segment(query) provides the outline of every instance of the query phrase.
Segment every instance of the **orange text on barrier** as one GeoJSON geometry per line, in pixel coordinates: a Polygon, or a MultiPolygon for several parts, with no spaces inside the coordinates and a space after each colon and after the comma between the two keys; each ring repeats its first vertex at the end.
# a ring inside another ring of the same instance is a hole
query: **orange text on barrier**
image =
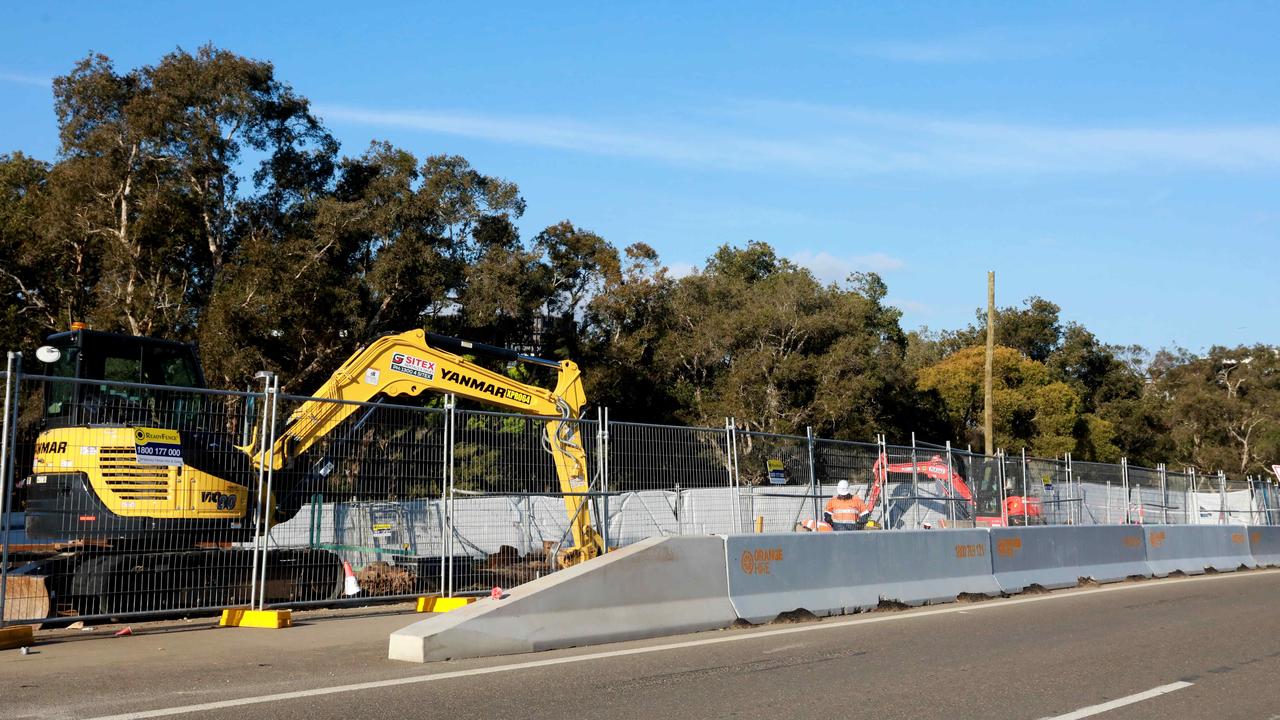
{"type": "Polygon", "coordinates": [[[997,553],[1003,557],[1013,557],[1022,545],[1020,536],[1019,537],[1007,538],[997,541],[997,553]]]}
{"type": "Polygon", "coordinates": [[[1159,548],[1164,544],[1166,537],[1164,530],[1150,533],[1149,540],[1150,546],[1153,548],[1159,548]]]}
{"type": "Polygon", "coordinates": [[[986,544],[957,544],[955,547],[955,554],[957,558],[968,558],[985,557],[986,549],[986,544]]]}
{"type": "Polygon", "coordinates": [[[753,551],[749,550],[743,550],[740,560],[741,567],[744,573],[760,575],[771,574],[771,562],[783,560],[783,552],[781,547],[775,548],[758,548],[753,551]]]}

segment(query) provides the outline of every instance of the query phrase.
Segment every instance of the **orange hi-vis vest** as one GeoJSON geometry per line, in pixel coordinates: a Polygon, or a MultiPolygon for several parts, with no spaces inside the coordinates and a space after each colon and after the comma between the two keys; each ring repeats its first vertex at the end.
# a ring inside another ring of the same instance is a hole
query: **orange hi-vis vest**
{"type": "Polygon", "coordinates": [[[837,523],[856,523],[861,515],[866,509],[865,504],[861,498],[854,496],[847,498],[842,498],[838,496],[832,496],[825,505],[824,512],[831,514],[832,522],[837,523]]]}

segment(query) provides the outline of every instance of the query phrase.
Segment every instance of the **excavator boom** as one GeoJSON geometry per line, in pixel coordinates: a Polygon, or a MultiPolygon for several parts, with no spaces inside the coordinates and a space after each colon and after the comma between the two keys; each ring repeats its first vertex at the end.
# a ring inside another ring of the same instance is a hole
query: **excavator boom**
{"type": "Polygon", "coordinates": [[[255,465],[282,469],[328,435],[366,402],[378,396],[416,396],[427,392],[450,393],[518,413],[547,418],[546,435],[568,514],[574,549],[561,557],[564,564],[572,564],[603,552],[603,541],[593,528],[586,501],[589,488],[586,456],[576,422],[586,401],[579,369],[573,361],[552,361],[519,354],[506,349],[416,330],[380,337],[353,355],[307,400],[292,413],[271,449],[253,456],[255,465]],[[551,367],[559,371],[554,390],[524,384],[465,359],[451,350],[551,367]]]}

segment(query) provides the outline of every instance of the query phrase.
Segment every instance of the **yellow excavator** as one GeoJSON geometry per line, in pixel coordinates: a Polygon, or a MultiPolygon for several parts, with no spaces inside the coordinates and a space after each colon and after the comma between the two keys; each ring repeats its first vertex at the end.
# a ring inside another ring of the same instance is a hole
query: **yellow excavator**
{"type": "MultiPolygon", "coordinates": [[[[445,393],[547,420],[544,431],[568,514],[572,547],[562,548],[557,562],[570,566],[604,552],[589,511],[587,459],[577,422],[586,401],[579,370],[573,361],[554,361],[419,330],[379,337],[353,355],[275,431],[273,444],[260,446],[259,412],[244,412],[229,422],[218,395],[198,395],[181,389],[206,387],[194,347],[166,340],[93,331],[82,327],[50,336],[36,356],[44,365],[43,427],[36,441],[31,475],[22,481],[28,538],[55,541],[66,551],[27,565],[12,576],[42,583],[54,610],[84,614],[222,606],[245,600],[249,550],[231,545],[252,539],[255,524],[271,527],[296,515],[315,476],[315,460],[307,453],[357,413],[390,397],[445,393]],[[525,384],[469,361],[463,355],[548,367],[558,372],[554,390],[525,384]],[[254,522],[261,475],[269,466],[273,479],[264,523],[254,522]],[[76,608],[66,608],[59,598],[77,598],[76,608]]],[[[273,549],[267,586],[274,602],[336,598],[343,585],[342,559],[325,549],[273,549]]]]}

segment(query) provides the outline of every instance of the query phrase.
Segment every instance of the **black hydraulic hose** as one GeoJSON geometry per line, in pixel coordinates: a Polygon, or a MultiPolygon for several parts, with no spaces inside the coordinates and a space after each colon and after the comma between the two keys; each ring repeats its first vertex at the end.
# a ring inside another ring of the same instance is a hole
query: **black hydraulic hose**
{"type": "Polygon", "coordinates": [[[560,368],[560,362],[522,354],[510,349],[477,342],[473,342],[426,331],[425,336],[430,346],[458,354],[473,354],[501,360],[514,361],[554,368],[560,368]]]}

